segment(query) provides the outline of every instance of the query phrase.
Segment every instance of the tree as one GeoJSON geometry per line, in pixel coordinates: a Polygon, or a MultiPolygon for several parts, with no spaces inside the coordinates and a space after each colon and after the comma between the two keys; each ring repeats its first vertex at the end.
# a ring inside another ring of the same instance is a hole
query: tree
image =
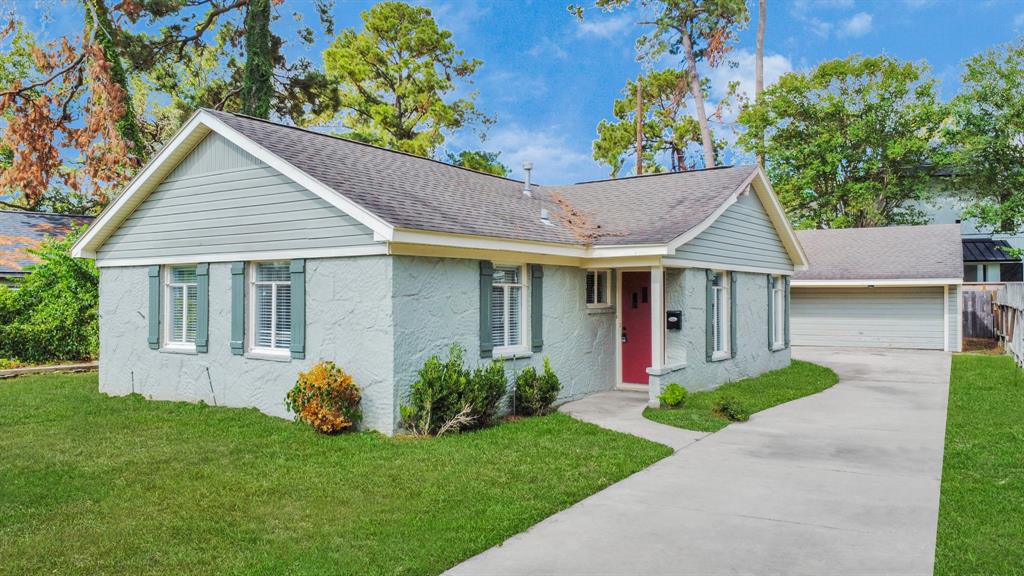
{"type": "Polygon", "coordinates": [[[508,175],[510,171],[508,167],[499,161],[500,152],[475,151],[471,150],[464,150],[456,154],[449,152],[446,155],[448,163],[454,165],[504,177],[508,175]]]}
{"type": "MultiPolygon", "coordinates": [[[[767,15],[766,4],[766,0],[758,0],[758,23],[756,39],[755,60],[755,91],[754,98],[755,102],[759,101],[764,90],[764,53],[766,21],[767,15]]],[[[763,166],[764,160],[763,156],[758,153],[757,160],[758,165],[763,166]]],[[[763,133],[760,138],[763,140],[763,133]]]]}
{"type": "Polygon", "coordinates": [[[940,153],[935,144],[946,111],[937,98],[934,80],[927,77],[927,65],[899,61],[888,56],[870,57],[852,56],[846,59],[827,61],[808,73],[788,73],[763,93],[761,100],[742,109],[738,121],[748,129],[738,137],[738,144],[751,152],[764,155],[773,185],[794,222],[801,228],[833,228],[878,226],[920,222],[924,216],[911,201],[927,199],[933,192],[931,169],[940,153]]]}
{"type": "MultiPolygon", "coordinates": [[[[691,144],[701,145],[702,139],[698,122],[687,113],[686,102],[687,91],[684,72],[670,69],[662,71],[653,71],[640,78],[642,127],[640,148],[643,154],[642,163],[647,173],[688,170],[699,162],[687,156],[691,144]]],[[[613,103],[613,121],[603,120],[597,126],[598,137],[593,144],[593,157],[600,163],[611,167],[611,177],[618,177],[630,157],[636,158],[637,115],[636,96],[638,85],[636,81],[628,81],[622,91],[623,97],[613,103]]]]}
{"type": "MultiPolygon", "coordinates": [[[[666,54],[683,55],[681,71],[693,101],[701,138],[704,166],[711,167],[716,164],[715,144],[705,105],[705,86],[698,67],[701,63],[714,67],[723,63],[739,29],[750,20],[745,0],[597,0],[596,6],[607,10],[623,8],[635,3],[644,8],[652,8],[656,14],[654,20],[644,20],[639,23],[654,26],[653,30],[638,39],[637,46],[642,58],[650,62],[666,54]]],[[[583,8],[578,5],[570,5],[569,10],[582,20],[583,8]]]]}
{"type": "Polygon", "coordinates": [[[270,25],[271,15],[270,0],[250,0],[245,21],[245,41],[246,57],[244,69],[244,82],[242,94],[243,112],[249,115],[262,118],[269,118],[273,88],[273,71],[270,25]]]}
{"type": "Polygon", "coordinates": [[[951,148],[946,161],[952,166],[953,179],[960,189],[969,190],[969,203],[963,216],[976,218],[980,226],[999,232],[1016,233],[1024,224],[1024,38],[1015,43],[994,48],[971,58],[965,63],[961,92],[952,100],[950,121],[945,131],[945,139],[951,148]]]}
{"type": "Polygon", "coordinates": [[[362,13],[363,30],[345,29],[324,53],[324,64],[328,77],[338,85],[340,123],[350,131],[345,137],[423,156],[431,156],[444,141],[446,133],[480,122],[485,125],[494,121],[478,112],[474,104],[475,92],[459,99],[450,96],[457,88],[456,80],[467,82],[481,64],[480,60],[462,58],[463,52],[455,47],[449,31],[440,29],[428,8],[411,6],[400,2],[383,2],[362,13]]]}

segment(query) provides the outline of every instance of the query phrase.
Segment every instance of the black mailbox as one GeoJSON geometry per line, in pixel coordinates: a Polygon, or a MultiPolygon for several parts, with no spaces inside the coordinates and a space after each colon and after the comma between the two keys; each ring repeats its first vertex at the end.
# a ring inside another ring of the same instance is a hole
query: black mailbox
{"type": "Polygon", "coordinates": [[[666,329],[671,330],[681,330],[682,320],[682,310],[668,310],[666,318],[666,329]]]}

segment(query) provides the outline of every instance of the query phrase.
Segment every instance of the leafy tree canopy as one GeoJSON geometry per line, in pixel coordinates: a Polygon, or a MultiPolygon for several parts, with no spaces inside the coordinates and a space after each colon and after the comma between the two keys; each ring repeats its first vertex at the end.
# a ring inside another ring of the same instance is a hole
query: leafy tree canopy
{"type": "Polygon", "coordinates": [[[961,93],[952,101],[950,121],[943,133],[951,151],[947,158],[959,189],[970,191],[970,202],[964,216],[975,217],[981,226],[997,232],[1015,232],[1024,226],[1024,38],[1013,44],[997,47],[975,56],[965,63],[961,93]]]}
{"type": "Polygon", "coordinates": [[[833,228],[879,226],[921,222],[924,216],[911,201],[927,199],[935,188],[929,168],[935,165],[939,152],[936,140],[946,112],[936,95],[935,83],[924,64],[903,62],[887,56],[871,57],[852,56],[845,59],[824,62],[808,73],[788,73],[764,92],[761,101],[748,106],[740,113],[739,122],[748,129],[738,139],[739,145],[766,158],[766,167],[777,193],[798,228],[833,228]]]}
{"type": "Polygon", "coordinates": [[[499,161],[500,152],[493,152],[469,150],[464,150],[456,154],[449,152],[446,155],[448,163],[453,165],[471,169],[504,177],[508,176],[510,172],[509,168],[499,161]]]}
{"type": "Polygon", "coordinates": [[[475,59],[465,59],[452,40],[450,32],[439,28],[429,9],[397,2],[383,2],[362,13],[363,30],[345,29],[324,53],[325,70],[330,80],[338,84],[340,123],[350,131],[345,137],[423,156],[431,156],[445,140],[445,133],[475,124],[487,125],[494,121],[475,109],[475,92],[459,99],[452,96],[458,81],[468,82],[482,62],[475,59]]]}

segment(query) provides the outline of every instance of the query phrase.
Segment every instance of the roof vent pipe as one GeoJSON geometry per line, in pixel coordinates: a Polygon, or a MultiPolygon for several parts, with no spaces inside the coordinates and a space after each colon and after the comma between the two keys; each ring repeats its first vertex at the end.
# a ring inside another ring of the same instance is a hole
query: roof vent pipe
{"type": "Polygon", "coordinates": [[[551,225],[550,215],[548,209],[545,208],[541,208],[540,213],[540,218],[542,223],[547,225],[551,225]]]}
{"type": "Polygon", "coordinates": [[[531,173],[533,166],[532,162],[524,162],[522,166],[525,174],[523,192],[524,197],[532,197],[531,186],[531,173]]]}

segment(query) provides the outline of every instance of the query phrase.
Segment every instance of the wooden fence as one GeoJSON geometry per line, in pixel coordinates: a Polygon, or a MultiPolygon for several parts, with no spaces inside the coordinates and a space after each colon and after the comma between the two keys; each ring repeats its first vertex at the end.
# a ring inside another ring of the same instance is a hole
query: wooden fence
{"type": "Polygon", "coordinates": [[[988,290],[969,290],[966,286],[962,293],[963,337],[970,338],[997,339],[997,334],[995,328],[994,297],[997,292],[988,290]]]}
{"type": "Polygon", "coordinates": [[[1011,354],[1018,365],[1024,367],[1024,331],[1016,329],[1020,323],[1024,314],[1024,283],[1006,283],[1003,288],[996,293],[995,300],[996,304],[994,317],[995,331],[1007,353],[1011,354]]]}

